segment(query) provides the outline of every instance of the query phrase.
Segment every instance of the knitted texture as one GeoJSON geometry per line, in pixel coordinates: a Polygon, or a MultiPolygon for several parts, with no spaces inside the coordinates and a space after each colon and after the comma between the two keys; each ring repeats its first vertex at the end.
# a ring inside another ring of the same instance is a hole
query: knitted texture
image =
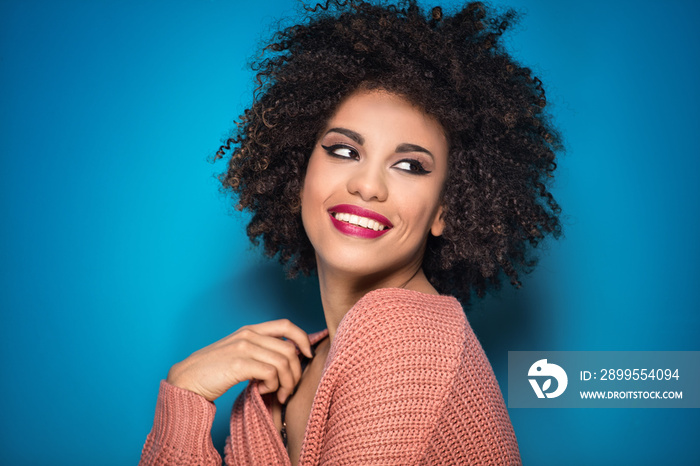
{"type": "MultiPolygon", "coordinates": [[[[452,297],[430,295],[404,289],[380,289],[367,294],[346,314],[337,329],[313,403],[302,446],[299,465],[419,464],[434,465],[504,465],[521,464],[517,442],[493,371],[457,300],[452,297]]],[[[216,464],[220,459],[211,445],[209,431],[214,415],[214,409],[187,411],[197,406],[189,397],[204,398],[162,382],[154,426],[142,453],[142,464],[216,464]],[[185,462],[159,460],[162,458],[188,458],[185,462]],[[190,437],[182,436],[190,428],[190,437]]],[[[226,465],[290,465],[290,460],[272,420],[271,409],[261,397],[256,383],[251,383],[235,402],[231,418],[231,434],[225,447],[226,465]]],[[[325,331],[312,335],[312,343],[327,335],[325,331]]]]}
{"type": "Polygon", "coordinates": [[[221,465],[221,459],[213,445],[210,432],[216,410],[214,404],[197,394],[174,386],[162,380],[156,406],[154,425],[146,440],[142,453],[140,465],[221,465]]]}

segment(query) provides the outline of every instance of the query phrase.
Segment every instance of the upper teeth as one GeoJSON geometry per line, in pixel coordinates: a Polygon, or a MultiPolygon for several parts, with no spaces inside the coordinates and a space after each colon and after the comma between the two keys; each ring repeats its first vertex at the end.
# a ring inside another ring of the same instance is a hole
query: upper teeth
{"type": "Polygon", "coordinates": [[[384,225],[374,220],[365,217],[361,217],[353,214],[335,212],[331,214],[338,220],[369,229],[376,231],[380,231],[386,228],[384,225]]]}

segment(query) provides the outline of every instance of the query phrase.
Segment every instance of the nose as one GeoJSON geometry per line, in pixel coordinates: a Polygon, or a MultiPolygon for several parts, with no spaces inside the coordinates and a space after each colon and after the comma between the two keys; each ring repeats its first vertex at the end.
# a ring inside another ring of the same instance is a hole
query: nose
{"type": "Polygon", "coordinates": [[[388,188],[381,167],[368,163],[358,165],[351,175],[348,181],[347,188],[351,194],[358,195],[365,201],[377,200],[381,202],[386,200],[388,195],[388,188]]]}

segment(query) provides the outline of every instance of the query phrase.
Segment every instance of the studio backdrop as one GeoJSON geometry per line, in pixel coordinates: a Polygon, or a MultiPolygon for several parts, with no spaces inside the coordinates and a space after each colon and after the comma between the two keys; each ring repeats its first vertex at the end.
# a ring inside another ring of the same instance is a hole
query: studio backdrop
{"type": "MultiPolygon", "coordinates": [[[[285,316],[311,333],[325,327],[314,277],[290,283],[277,263],[263,258],[245,236],[246,214],[233,212],[232,201],[219,191],[218,177],[226,163],[209,161],[239,115],[252,100],[254,74],[246,65],[273,29],[299,19],[303,11],[297,1],[3,0],[0,5],[0,348],[2,371],[0,390],[0,463],[10,465],[135,465],[153,419],[159,383],[172,364],[243,325],[285,316]]],[[[696,2],[496,0],[496,7],[513,7],[521,13],[519,24],[504,37],[508,50],[543,80],[555,123],[563,135],[566,151],[559,159],[553,192],[563,208],[564,236],[546,243],[538,266],[517,291],[505,284],[501,292],[474,302],[466,313],[494,368],[502,391],[507,398],[509,351],[699,351],[698,282],[700,189],[698,61],[700,54],[700,8],[696,2]]],[[[509,408],[525,465],[700,464],[700,414],[693,408],[509,408]]],[[[213,436],[218,449],[224,444],[230,407],[242,385],[218,400],[213,436]]],[[[684,392],[685,398],[700,396],[700,387],[684,392]]],[[[459,3],[449,0],[441,4],[448,11],[459,3]]]]}

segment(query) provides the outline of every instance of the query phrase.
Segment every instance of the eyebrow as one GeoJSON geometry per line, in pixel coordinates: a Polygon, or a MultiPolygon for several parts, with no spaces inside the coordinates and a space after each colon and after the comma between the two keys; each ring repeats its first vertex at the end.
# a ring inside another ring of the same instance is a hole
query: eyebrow
{"type": "Polygon", "coordinates": [[[361,145],[364,145],[364,138],[358,133],[349,129],[339,127],[335,127],[328,130],[326,133],[327,134],[331,132],[336,132],[344,135],[348,137],[356,142],[361,145]]]}
{"type": "Polygon", "coordinates": [[[417,145],[408,143],[404,143],[397,146],[396,151],[397,153],[420,152],[424,153],[428,155],[434,159],[433,154],[427,149],[417,145]]]}
{"type": "MultiPolygon", "coordinates": [[[[398,145],[396,149],[396,153],[402,153],[419,152],[424,153],[428,155],[434,159],[433,155],[430,151],[423,147],[418,145],[407,143],[403,143],[398,145]]],[[[328,130],[326,134],[333,132],[335,132],[346,136],[358,143],[363,146],[365,141],[363,137],[358,133],[349,129],[340,127],[335,127],[328,130]]]]}

